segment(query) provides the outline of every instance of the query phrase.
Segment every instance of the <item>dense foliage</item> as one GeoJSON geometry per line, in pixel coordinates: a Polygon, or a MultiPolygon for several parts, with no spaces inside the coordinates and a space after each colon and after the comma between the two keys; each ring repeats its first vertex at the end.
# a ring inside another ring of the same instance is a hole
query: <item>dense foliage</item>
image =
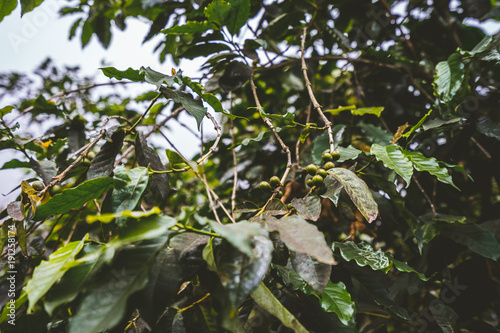
{"type": "MultiPolygon", "coordinates": [[[[1,106],[0,149],[21,151],[23,157],[7,161],[1,169],[29,168],[38,174],[18,185],[19,197],[2,212],[1,330],[7,332],[432,332],[497,332],[500,327],[500,190],[499,117],[500,35],[488,36],[479,28],[466,25],[474,18],[484,20],[500,16],[495,1],[292,0],[288,1],[212,0],[170,1],[138,0],[83,0],[69,3],[59,13],[75,17],[69,38],[80,38],[83,48],[94,36],[106,49],[116,28],[125,30],[129,19],[150,20],[152,28],[144,40],[164,36],[156,49],[162,62],[168,57],[180,66],[165,74],[154,68],[103,68],[99,78],[81,78],[77,68],[62,68],[47,60],[37,71],[43,85],[20,73],[0,74],[0,94],[20,99],[17,105],[1,106]],[[169,129],[180,124],[183,112],[194,118],[198,126],[189,129],[200,142],[200,153],[191,158],[170,143],[169,129]],[[183,59],[204,59],[198,79],[183,76],[183,59]],[[41,136],[31,137],[29,127],[48,120],[55,125],[41,136]],[[202,135],[206,117],[216,133],[212,138],[202,135]],[[136,96],[133,89],[117,89],[140,85],[151,90],[136,96]]],[[[15,8],[18,0],[4,0],[0,6],[0,20],[15,8]]],[[[21,0],[23,14],[34,9],[44,0],[21,0]]]]}

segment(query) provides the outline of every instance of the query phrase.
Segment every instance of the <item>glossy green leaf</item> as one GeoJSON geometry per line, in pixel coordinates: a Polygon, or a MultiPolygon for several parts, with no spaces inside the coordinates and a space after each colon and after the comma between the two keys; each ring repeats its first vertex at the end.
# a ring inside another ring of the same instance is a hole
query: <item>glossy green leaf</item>
{"type": "Polygon", "coordinates": [[[353,172],[347,169],[341,168],[333,168],[328,170],[328,174],[341,183],[344,189],[360,212],[366,219],[370,223],[376,219],[378,215],[378,207],[366,183],[362,180],[353,172]]]}
{"type": "Polygon", "coordinates": [[[123,319],[126,314],[127,300],[133,293],[144,288],[148,282],[149,270],[154,261],[155,255],[165,243],[167,237],[161,237],[154,240],[142,243],[134,247],[124,249],[114,258],[112,266],[108,268],[100,279],[100,283],[93,284],[88,288],[79,305],[75,310],[75,315],[69,320],[69,333],[76,333],[99,332],[113,327],[123,319]]]}
{"type": "Polygon", "coordinates": [[[333,283],[329,280],[326,286],[321,297],[320,303],[323,310],[327,312],[332,312],[336,313],[340,320],[344,325],[348,325],[350,320],[353,318],[355,311],[355,302],[351,298],[351,296],[347,290],[345,284],[342,282],[333,283]]]}
{"type": "Polygon", "coordinates": [[[351,241],[343,243],[335,243],[340,250],[342,256],[345,260],[349,261],[354,259],[359,266],[364,266],[369,265],[372,269],[381,271],[386,272],[391,268],[391,263],[387,255],[380,250],[375,251],[371,246],[371,245],[365,242],[361,242],[357,244],[351,241]]]}
{"type": "Polygon", "coordinates": [[[146,67],[140,67],[139,74],[144,76],[145,81],[159,88],[162,84],[166,84],[168,87],[172,87],[175,83],[180,84],[182,83],[182,70],[173,75],[168,75],[155,71],[149,67],[145,68],[146,67]]]}
{"type": "Polygon", "coordinates": [[[31,11],[35,8],[39,6],[44,0],[20,0],[21,6],[21,17],[25,14],[31,11]]]}
{"type": "Polygon", "coordinates": [[[290,254],[290,260],[293,267],[296,273],[310,286],[319,294],[322,293],[330,278],[330,275],[332,270],[332,266],[328,264],[321,263],[315,260],[306,253],[299,253],[292,251],[290,254]]]}
{"type": "Polygon", "coordinates": [[[208,21],[204,21],[200,22],[196,21],[189,21],[185,24],[180,26],[176,25],[171,28],[160,31],[165,34],[190,34],[201,33],[205,32],[210,29],[215,29],[216,27],[214,24],[208,21]]]}
{"type": "Polygon", "coordinates": [[[225,239],[241,252],[252,258],[256,258],[259,253],[255,253],[253,245],[253,237],[260,236],[267,236],[267,233],[260,224],[247,222],[245,221],[233,224],[222,225],[216,222],[209,222],[211,228],[225,239]]]}
{"type": "Polygon", "coordinates": [[[319,197],[315,196],[308,196],[304,198],[293,198],[291,202],[290,201],[291,206],[295,208],[299,216],[306,220],[317,221],[320,215],[321,211],[321,202],[319,197]]]}
{"type": "Polygon", "coordinates": [[[118,213],[106,213],[98,215],[87,215],[86,219],[88,223],[100,222],[103,223],[109,223],[116,219],[121,217],[137,219],[154,215],[158,215],[162,212],[158,207],[154,207],[147,211],[133,211],[125,210],[118,213]]]}
{"type": "Polygon", "coordinates": [[[225,25],[226,19],[228,16],[231,9],[231,4],[225,1],[221,0],[214,0],[205,8],[204,13],[208,20],[208,21],[216,24],[219,26],[225,25]]]}
{"type": "Polygon", "coordinates": [[[17,6],[17,0],[5,0],[0,3],[0,22],[13,11],[17,6]]]}
{"type": "Polygon", "coordinates": [[[323,234],[318,230],[316,226],[308,222],[296,215],[293,215],[284,217],[279,220],[270,216],[264,217],[269,231],[279,231],[282,240],[290,250],[300,253],[305,253],[322,263],[330,265],[336,264],[335,263],[332,252],[326,242],[323,234]]]}
{"type": "Polygon", "coordinates": [[[403,152],[399,145],[394,144],[392,145],[382,146],[374,143],[371,147],[371,154],[375,155],[378,161],[382,161],[385,166],[390,169],[395,171],[399,175],[402,177],[405,182],[407,188],[410,184],[413,171],[413,166],[409,159],[403,152]]]}
{"type": "MultiPolygon", "coordinates": [[[[1,118],[7,114],[8,114],[13,110],[15,109],[15,106],[6,106],[0,109],[0,118],[1,118]]],[[[0,20],[1,22],[1,18],[0,20]]]]}
{"type": "Polygon", "coordinates": [[[465,66],[459,53],[454,53],[445,61],[439,62],[436,66],[436,71],[434,79],[434,90],[435,96],[447,103],[451,102],[456,94],[459,90],[465,77],[465,66]]]}
{"type": "Polygon", "coordinates": [[[145,80],[145,75],[138,70],[135,70],[129,67],[129,68],[123,71],[121,71],[113,67],[104,67],[99,69],[104,73],[104,75],[110,78],[114,78],[120,80],[127,79],[131,81],[138,82],[144,82],[145,80]]]}
{"type": "Polygon", "coordinates": [[[360,150],[355,148],[351,145],[350,144],[347,148],[341,147],[337,147],[336,150],[340,152],[340,158],[336,162],[341,163],[351,159],[353,160],[357,158],[361,153],[364,153],[360,150]]]}
{"type": "Polygon", "coordinates": [[[375,126],[371,124],[367,124],[361,123],[363,124],[358,124],[358,125],[372,143],[375,143],[380,145],[385,146],[389,144],[393,137],[393,135],[385,130],[379,127],[375,126]]]}
{"type": "Polygon", "coordinates": [[[92,161],[87,174],[87,178],[89,180],[101,177],[107,177],[111,175],[113,171],[116,156],[120,153],[125,135],[125,131],[122,129],[117,129],[111,136],[110,140],[105,143],[92,161]]]}
{"type": "Polygon", "coordinates": [[[412,162],[416,170],[421,171],[425,171],[436,177],[439,181],[443,183],[448,184],[458,189],[454,183],[446,168],[440,166],[437,160],[433,157],[426,158],[421,152],[415,151],[411,152],[403,151],[404,155],[412,162]]]}
{"type": "Polygon", "coordinates": [[[281,321],[283,325],[291,329],[297,333],[305,333],[309,332],[281,303],[265,285],[264,283],[260,283],[255,290],[251,294],[252,299],[260,306],[281,321]]]}
{"type": "Polygon", "coordinates": [[[181,169],[187,166],[189,166],[188,165],[181,155],[175,151],[167,149],[166,151],[166,155],[169,161],[170,167],[173,169],[181,169]]]}
{"type": "Polygon", "coordinates": [[[188,232],[174,236],[169,242],[167,246],[162,248],[159,252],[153,264],[148,284],[144,290],[140,292],[139,311],[152,327],[163,313],[165,308],[173,302],[181,287],[182,283],[191,279],[198,269],[206,264],[202,256],[203,249],[210,237],[188,232]]]}
{"type": "Polygon", "coordinates": [[[67,189],[56,195],[45,203],[38,206],[36,212],[34,219],[37,220],[42,220],[52,215],[56,215],[65,213],[72,209],[79,209],[86,203],[91,200],[99,198],[104,193],[113,187],[113,179],[109,178],[97,178],[83,182],[75,188],[67,189]]]}
{"type": "Polygon", "coordinates": [[[254,251],[252,258],[234,248],[229,242],[223,241],[213,249],[213,254],[216,268],[220,281],[226,292],[229,300],[234,307],[239,307],[246,298],[259,284],[263,279],[267,272],[271,261],[273,247],[271,242],[266,236],[255,236],[251,238],[254,251]]]}
{"type": "Polygon", "coordinates": [[[208,110],[203,106],[202,100],[195,100],[191,94],[174,90],[161,85],[160,90],[166,98],[171,99],[177,103],[181,103],[188,113],[193,116],[196,120],[198,129],[200,128],[200,125],[208,110]]]}
{"type": "MultiPolygon", "coordinates": [[[[148,169],[144,167],[139,167],[128,170],[120,166],[115,173],[114,180],[115,188],[112,193],[111,200],[111,205],[113,212],[118,213],[125,211],[131,211],[135,209],[140,202],[149,183],[149,178],[148,169]]],[[[119,225],[123,225],[127,219],[126,215],[116,218],[116,223],[119,225]]]]}
{"type": "Polygon", "coordinates": [[[449,120],[443,120],[438,118],[429,120],[422,124],[422,129],[425,131],[436,128],[439,128],[445,125],[455,124],[456,123],[460,122],[464,118],[460,117],[456,117],[458,118],[447,119],[449,120]]]}
{"type": "Polygon", "coordinates": [[[53,179],[57,174],[57,164],[53,161],[47,160],[37,161],[32,158],[31,157],[29,163],[31,167],[38,175],[43,180],[44,184],[48,185],[53,179]]]}
{"type": "Polygon", "coordinates": [[[28,295],[29,302],[28,313],[31,313],[36,304],[47,292],[64,274],[71,266],[74,261],[76,256],[81,250],[84,244],[88,239],[88,234],[80,241],[70,242],[50,255],[48,261],[42,261],[34,270],[32,279],[28,283],[26,287],[26,291],[28,295]]]}
{"type": "Polygon", "coordinates": [[[250,0],[228,0],[228,2],[231,6],[231,9],[224,23],[228,29],[231,34],[236,35],[239,33],[241,27],[245,25],[250,15],[250,0]]]}
{"type": "Polygon", "coordinates": [[[332,176],[330,175],[326,175],[328,176],[324,179],[324,183],[327,189],[325,193],[320,196],[323,198],[327,198],[329,199],[337,206],[341,191],[343,187],[341,183],[332,176]]]}
{"type": "Polygon", "coordinates": [[[489,137],[495,138],[495,139],[500,141],[500,121],[498,121],[486,116],[482,116],[477,119],[476,127],[480,132],[489,137]]]}
{"type": "Polygon", "coordinates": [[[362,116],[368,114],[372,114],[378,116],[376,117],[380,117],[382,112],[384,109],[384,107],[367,107],[363,108],[358,108],[351,111],[353,115],[358,116],[362,116]]]}
{"type": "MultiPolygon", "coordinates": [[[[145,167],[149,167],[155,171],[166,171],[166,168],[155,150],[148,146],[146,139],[140,134],[138,134],[135,141],[135,149],[138,165],[145,167]]],[[[168,199],[169,189],[169,178],[167,173],[156,173],[152,175],[151,184],[151,190],[155,198],[157,203],[160,207],[164,207],[168,199]]]]}
{"type": "Polygon", "coordinates": [[[428,278],[423,275],[425,274],[420,273],[414,269],[405,262],[400,261],[395,259],[392,253],[388,253],[386,254],[390,260],[393,264],[393,265],[398,271],[410,273],[414,273],[423,281],[428,281],[432,276],[428,278]]]}
{"type": "Polygon", "coordinates": [[[439,227],[443,235],[460,244],[467,246],[472,251],[484,257],[496,260],[500,257],[500,245],[491,232],[486,230],[475,224],[446,224],[439,227]]]}
{"type": "Polygon", "coordinates": [[[462,332],[456,321],[460,320],[458,314],[450,307],[444,304],[434,304],[429,307],[430,311],[436,322],[436,323],[441,329],[445,333],[451,333],[462,332]]]}

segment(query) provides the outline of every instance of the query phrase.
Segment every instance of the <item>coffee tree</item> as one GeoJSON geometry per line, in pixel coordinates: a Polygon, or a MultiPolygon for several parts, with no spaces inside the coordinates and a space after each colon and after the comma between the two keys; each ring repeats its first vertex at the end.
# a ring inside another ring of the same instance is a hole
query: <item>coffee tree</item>
{"type": "MultiPolygon", "coordinates": [[[[61,68],[47,60],[36,72],[43,84],[22,73],[2,73],[0,93],[20,102],[1,107],[0,150],[17,150],[23,157],[8,160],[1,169],[34,170],[15,190],[21,193],[2,213],[1,330],[9,332],[497,332],[499,327],[500,190],[499,35],[489,36],[466,22],[498,18],[496,1],[267,1],[233,0],[149,1],[145,0],[64,2],[59,14],[75,17],[69,38],[80,38],[83,47],[96,37],[105,49],[131,19],[147,20],[152,25],[145,41],[162,36],[156,50],[161,61],[170,59],[177,65],[167,72],[153,68],[102,68],[98,78],[82,78],[77,68],[61,68]],[[199,153],[192,157],[171,142],[171,127],[182,125],[182,113],[194,118],[197,125],[184,125],[199,142],[199,153]],[[182,74],[187,59],[198,59],[200,76],[196,79],[182,74]],[[30,136],[30,129],[49,119],[54,125],[40,136],[30,136]],[[202,134],[208,124],[215,129],[212,137],[202,134]]],[[[17,0],[5,0],[0,6],[0,20],[16,7],[17,0]]],[[[35,9],[42,1],[20,1],[23,14],[35,9]]]]}

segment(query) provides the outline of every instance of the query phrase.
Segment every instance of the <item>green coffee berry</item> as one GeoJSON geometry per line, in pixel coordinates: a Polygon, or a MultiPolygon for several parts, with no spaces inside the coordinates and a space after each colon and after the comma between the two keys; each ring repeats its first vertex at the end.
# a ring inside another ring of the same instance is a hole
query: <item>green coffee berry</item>
{"type": "Polygon", "coordinates": [[[271,191],[272,189],[271,185],[266,181],[262,181],[259,185],[259,188],[264,191],[271,191]]]}
{"type": "Polygon", "coordinates": [[[276,188],[280,186],[281,184],[281,182],[279,178],[280,177],[274,176],[272,177],[271,177],[270,181],[270,185],[274,188],[276,188]]]}
{"type": "Polygon", "coordinates": [[[313,185],[318,186],[322,186],[320,185],[324,184],[324,179],[323,177],[319,175],[315,175],[312,179],[312,181],[313,185]]]}
{"type": "Polygon", "coordinates": [[[311,178],[306,181],[306,185],[309,187],[313,187],[314,186],[312,178],[311,178]]]}
{"type": "Polygon", "coordinates": [[[311,164],[306,167],[306,169],[307,173],[312,176],[314,176],[315,175],[318,168],[316,165],[312,164],[311,164]]]}
{"type": "Polygon", "coordinates": [[[42,191],[45,187],[44,183],[40,181],[35,181],[30,185],[37,191],[42,191]]]}
{"type": "Polygon", "coordinates": [[[338,151],[333,151],[331,155],[332,155],[332,157],[333,161],[336,161],[340,159],[340,152],[338,151]]]}
{"type": "Polygon", "coordinates": [[[328,152],[326,152],[322,154],[322,158],[323,162],[326,162],[324,163],[331,161],[333,161],[333,155],[328,152]]]}
{"type": "Polygon", "coordinates": [[[326,171],[327,170],[331,169],[335,167],[335,164],[333,162],[329,161],[330,162],[326,162],[323,167],[326,171]]]}
{"type": "Polygon", "coordinates": [[[323,179],[326,178],[327,174],[326,170],[321,168],[317,170],[316,174],[321,176],[323,179]]]}

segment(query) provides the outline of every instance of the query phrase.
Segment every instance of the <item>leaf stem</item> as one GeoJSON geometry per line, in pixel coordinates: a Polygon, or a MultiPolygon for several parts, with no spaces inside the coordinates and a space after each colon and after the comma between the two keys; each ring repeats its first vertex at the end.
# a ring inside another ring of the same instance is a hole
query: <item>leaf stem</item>
{"type": "Polygon", "coordinates": [[[216,233],[214,233],[195,228],[190,226],[181,224],[182,223],[177,223],[176,226],[182,229],[194,232],[202,235],[206,235],[208,236],[221,238],[222,236],[216,233]]]}

